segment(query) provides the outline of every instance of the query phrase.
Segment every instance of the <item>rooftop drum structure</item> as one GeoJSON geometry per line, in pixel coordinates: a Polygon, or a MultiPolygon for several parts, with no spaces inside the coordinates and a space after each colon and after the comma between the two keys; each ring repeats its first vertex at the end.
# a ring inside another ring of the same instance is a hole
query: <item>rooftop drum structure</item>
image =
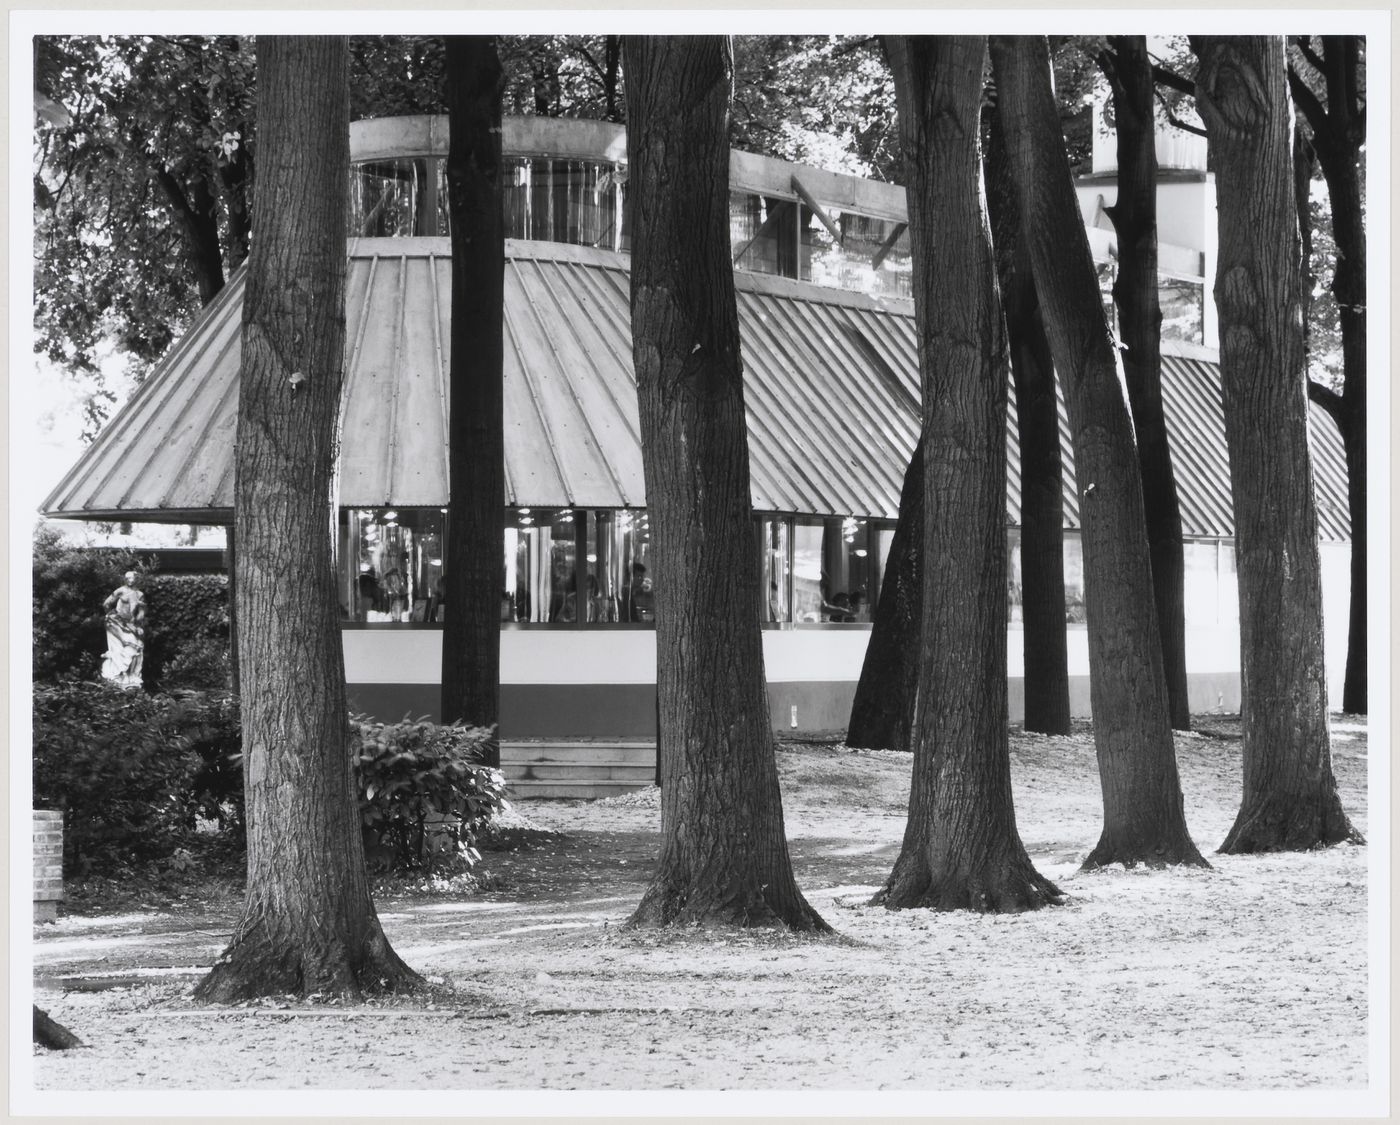
{"type": "MultiPolygon", "coordinates": [[[[502,563],[502,738],[653,739],[655,666],[647,520],[629,326],[625,137],[618,125],[574,120],[522,118],[506,120],[505,408],[507,553],[502,563]]],[[[774,726],[812,730],[844,727],[898,506],[900,483],[919,430],[919,387],[903,189],[737,152],[731,154],[731,237],[745,368],[755,535],[768,590],[761,616],[774,726]]],[[[446,118],[416,117],[355,122],[351,130],[346,363],[338,474],[339,558],[347,676],[354,706],[387,718],[436,713],[440,654],[447,484],[446,413],[451,267],[445,193],[446,118]]],[[[236,274],[44,504],[47,514],[81,518],[229,523],[244,276],[236,274]]],[[[1194,343],[1166,342],[1163,384],[1187,534],[1194,704],[1227,706],[1238,700],[1231,507],[1215,353],[1194,343]]],[[[1346,540],[1345,472],[1336,431],[1315,412],[1316,487],[1325,540],[1346,540]]],[[[1078,562],[1078,500],[1063,410],[1070,621],[1083,609],[1078,562]]],[[[1009,428],[1008,533],[1012,540],[1011,617],[1018,628],[1019,461],[1014,422],[1009,428]]],[[[1071,633],[1076,710],[1088,712],[1087,666],[1082,633],[1071,633]]],[[[1013,714],[1018,705],[1020,643],[1011,646],[1013,714]]]]}

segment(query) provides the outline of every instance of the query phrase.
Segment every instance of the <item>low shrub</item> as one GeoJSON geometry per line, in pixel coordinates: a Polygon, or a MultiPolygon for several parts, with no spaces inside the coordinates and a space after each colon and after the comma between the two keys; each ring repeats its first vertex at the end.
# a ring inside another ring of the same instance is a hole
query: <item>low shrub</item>
{"type": "Polygon", "coordinates": [[[185,735],[191,723],[187,708],[181,701],[118,688],[103,681],[85,682],[74,680],[34,685],[33,776],[35,805],[64,810],[65,875],[172,854],[193,825],[190,799],[200,759],[185,735]]]}
{"type": "Polygon", "coordinates": [[[229,642],[228,581],[225,575],[153,574],[143,577],[142,585],[147,601],[147,629],[144,669],[146,682],[167,690],[174,688],[224,689],[229,684],[229,642]]]}
{"type": "Polygon", "coordinates": [[[350,724],[360,793],[360,812],[367,859],[372,869],[432,869],[435,864],[472,866],[480,857],[473,846],[479,830],[505,804],[505,784],[499,770],[479,764],[485,747],[494,734],[489,729],[435,724],[425,719],[386,724],[355,716],[350,724]]]}

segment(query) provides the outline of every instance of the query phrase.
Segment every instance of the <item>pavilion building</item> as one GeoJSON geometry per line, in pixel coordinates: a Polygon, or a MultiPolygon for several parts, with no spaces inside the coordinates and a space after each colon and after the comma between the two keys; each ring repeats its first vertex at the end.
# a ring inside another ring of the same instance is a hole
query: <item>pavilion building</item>
{"type": "MultiPolygon", "coordinates": [[[[505,121],[505,550],[501,586],[501,737],[504,742],[656,739],[653,573],[629,327],[626,138],[620,125],[529,116],[505,121]]],[[[733,151],[729,220],[745,369],[754,534],[766,595],[758,606],[774,728],[812,732],[845,727],[896,518],[901,481],[919,431],[919,389],[905,195],[900,187],[733,151]]],[[[385,719],[438,714],[444,599],[451,263],[445,173],[447,119],[416,117],[360,121],[351,126],[346,362],[336,491],[339,581],[347,681],[353,708],[385,719]]],[[[1186,535],[1187,664],[1192,711],[1239,710],[1239,645],[1231,502],[1212,301],[1207,283],[1214,270],[1213,182],[1199,153],[1167,143],[1161,196],[1164,400],[1186,535]]],[[[231,525],[244,272],[238,270],[43,504],[47,516],[231,525]]],[[[1333,422],[1314,408],[1311,433],[1327,605],[1329,673],[1338,690],[1345,649],[1348,531],[1344,453],[1333,422]]],[[[1077,485],[1063,403],[1061,433],[1065,467],[1066,595],[1073,713],[1090,712],[1077,485]]],[[[1019,541],[1020,478],[1013,402],[1008,429],[1009,655],[1012,720],[1021,712],[1019,541]]],[[[1108,168],[1078,183],[1086,227],[1103,282],[1111,281],[1116,246],[1103,209],[1113,201],[1108,168]]]]}

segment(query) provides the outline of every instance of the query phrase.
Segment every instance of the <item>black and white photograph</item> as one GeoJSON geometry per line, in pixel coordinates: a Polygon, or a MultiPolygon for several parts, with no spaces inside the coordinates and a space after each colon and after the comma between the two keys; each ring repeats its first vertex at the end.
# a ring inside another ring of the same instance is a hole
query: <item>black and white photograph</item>
{"type": "Polygon", "coordinates": [[[1390,1098],[1390,15],[1389,11],[463,11],[12,12],[10,30],[10,1112],[78,1115],[838,1116],[1383,1116],[1390,1098]]]}

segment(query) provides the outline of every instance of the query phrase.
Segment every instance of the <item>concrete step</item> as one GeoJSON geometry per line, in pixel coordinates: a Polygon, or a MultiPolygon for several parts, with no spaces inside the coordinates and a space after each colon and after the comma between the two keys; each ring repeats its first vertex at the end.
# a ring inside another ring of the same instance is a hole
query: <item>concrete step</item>
{"type": "Polygon", "coordinates": [[[508,781],[509,796],[516,799],[595,799],[611,797],[645,788],[652,782],[640,783],[620,781],[596,780],[573,781],[563,780],[535,781],[529,780],[508,781]]]}
{"type": "Polygon", "coordinates": [[[532,741],[528,742],[507,742],[500,744],[502,766],[532,763],[585,764],[612,764],[655,765],[656,744],[643,742],[579,742],[532,741]]]}
{"type": "Polygon", "coordinates": [[[559,780],[615,780],[651,784],[655,775],[655,763],[608,762],[576,763],[572,762],[534,762],[530,763],[503,763],[502,771],[507,781],[526,780],[548,781],[559,780]]]}

